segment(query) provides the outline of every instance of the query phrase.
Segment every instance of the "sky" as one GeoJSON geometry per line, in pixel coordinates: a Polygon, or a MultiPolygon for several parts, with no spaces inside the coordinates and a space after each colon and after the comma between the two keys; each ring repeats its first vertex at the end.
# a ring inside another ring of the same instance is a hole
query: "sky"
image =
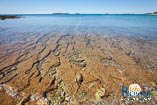
{"type": "Polygon", "coordinates": [[[38,14],[57,13],[98,13],[143,13],[157,11],[157,0],[0,0],[0,14],[38,14]]]}

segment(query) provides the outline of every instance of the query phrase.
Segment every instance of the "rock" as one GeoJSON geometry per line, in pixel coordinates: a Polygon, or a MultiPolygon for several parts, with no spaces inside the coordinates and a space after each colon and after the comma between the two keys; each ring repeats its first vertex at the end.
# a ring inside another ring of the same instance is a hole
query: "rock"
{"type": "Polygon", "coordinates": [[[4,89],[3,88],[3,84],[0,84],[0,90],[4,89]]]}
{"type": "Polygon", "coordinates": [[[118,70],[120,72],[124,70],[124,67],[121,65],[111,57],[107,57],[109,58],[103,58],[103,60],[104,66],[109,67],[107,66],[115,67],[117,71],[118,70]]]}
{"type": "Polygon", "coordinates": [[[44,97],[40,98],[37,102],[37,105],[50,105],[49,101],[45,98],[44,97]]]}
{"type": "Polygon", "coordinates": [[[151,91],[152,98],[156,103],[157,101],[157,90],[153,90],[155,91],[151,91]]]}
{"type": "Polygon", "coordinates": [[[25,105],[25,103],[27,103],[30,99],[30,95],[28,95],[24,97],[23,98],[18,105],[25,105]]]}
{"type": "Polygon", "coordinates": [[[112,105],[110,104],[106,101],[99,101],[97,102],[92,102],[91,105],[112,105]]]}
{"type": "Polygon", "coordinates": [[[71,97],[69,96],[67,97],[65,97],[65,101],[70,102],[71,101],[71,97]]]}
{"type": "Polygon", "coordinates": [[[83,82],[83,78],[82,74],[78,73],[77,75],[76,73],[76,81],[78,85],[79,83],[79,85],[83,82]]]}
{"type": "Polygon", "coordinates": [[[78,64],[78,65],[83,68],[87,66],[87,63],[86,65],[85,61],[82,62],[78,64]]]}
{"type": "Polygon", "coordinates": [[[14,66],[10,68],[12,69],[10,70],[16,70],[18,68],[14,66]]]}
{"type": "Polygon", "coordinates": [[[58,51],[56,52],[55,53],[54,55],[56,56],[59,56],[60,52],[58,51]]]}
{"type": "Polygon", "coordinates": [[[61,93],[61,97],[64,97],[65,96],[65,92],[63,90],[61,93]]]}
{"type": "Polygon", "coordinates": [[[153,82],[151,82],[151,85],[155,88],[157,88],[157,84],[153,82]]]}
{"type": "Polygon", "coordinates": [[[4,75],[2,74],[0,74],[0,79],[3,78],[4,75]]]}
{"type": "Polygon", "coordinates": [[[30,100],[32,101],[36,101],[40,99],[40,96],[36,94],[32,94],[34,95],[31,95],[30,100]]]}
{"type": "Polygon", "coordinates": [[[105,98],[105,94],[106,92],[104,88],[101,88],[100,90],[99,88],[95,95],[96,99],[97,100],[101,100],[104,96],[105,98]]]}
{"type": "Polygon", "coordinates": [[[18,98],[18,94],[17,90],[7,85],[5,85],[4,88],[7,94],[13,97],[14,98],[18,98]]]}
{"type": "Polygon", "coordinates": [[[75,61],[80,63],[86,61],[84,59],[80,58],[76,58],[75,61]]]}
{"type": "Polygon", "coordinates": [[[85,60],[86,59],[81,58],[79,54],[77,53],[75,54],[69,55],[69,57],[68,57],[70,62],[82,68],[83,68],[87,66],[87,64],[85,60]]]}

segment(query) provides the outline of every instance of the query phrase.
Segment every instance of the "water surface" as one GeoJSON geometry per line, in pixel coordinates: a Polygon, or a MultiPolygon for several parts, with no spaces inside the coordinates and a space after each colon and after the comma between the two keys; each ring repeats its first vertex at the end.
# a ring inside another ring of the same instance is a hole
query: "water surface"
{"type": "Polygon", "coordinates": [[[143,14],[135,15],[127,14],[129,15],[118,15],[114,14],[110,15],[92,14],[87,15],[83,14],[77,15],[48,15],[44,14],[46,15],[21,15],[21,18],[16,19],[0,20],[0,42],[3,43],[11,41],[16,39],[17,40],[23,38],[20,36],[26,35],[39,34],[37,33],[44,34],[49,33],[53,34],[57,34],[84,35],[93,35],[91,34],[107,36],[119,35],[130,36],[134,36],[151,40],[157,39],[157,16],[143,14]]]}

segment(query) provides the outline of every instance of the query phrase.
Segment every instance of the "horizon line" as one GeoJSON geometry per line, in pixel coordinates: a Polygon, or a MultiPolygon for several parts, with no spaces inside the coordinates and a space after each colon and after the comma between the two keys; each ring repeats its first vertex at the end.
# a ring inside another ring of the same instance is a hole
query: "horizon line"
{"type": "MultiPolygon", "coordinates": [[[[55,13],[0,13],[0,15],[84,15],[97,14],[103,15],[112,14],[110,15],[115,14],[151,14],[147,12],[145,13],[66,13],[66,12],[64,13],[60,12],[62,13],[58,12],[57,12],[55,13]]],[[[153,12],[152,11],[152,13],[153,13],[153,12]]]]}

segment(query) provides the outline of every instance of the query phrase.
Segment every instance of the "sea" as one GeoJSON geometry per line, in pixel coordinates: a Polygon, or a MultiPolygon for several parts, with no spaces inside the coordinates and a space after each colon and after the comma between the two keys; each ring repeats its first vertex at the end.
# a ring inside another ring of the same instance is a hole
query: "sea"
{"type": "Polygon", "coordinates": [[[61,14],[30,14],[19,14],[20,18],[14,19],[12,19],[0,20],[0,43],[6,43],[14,40],[21,39],[23,35],[42,34],[52,34],[57,35],[55,34],[64,35],[92,35],[113,36],[127,36],[132,37],[132,36],[140,38],[146,40],[157,40],[157,16],[155,15],[143,14],[61,14]]]}

